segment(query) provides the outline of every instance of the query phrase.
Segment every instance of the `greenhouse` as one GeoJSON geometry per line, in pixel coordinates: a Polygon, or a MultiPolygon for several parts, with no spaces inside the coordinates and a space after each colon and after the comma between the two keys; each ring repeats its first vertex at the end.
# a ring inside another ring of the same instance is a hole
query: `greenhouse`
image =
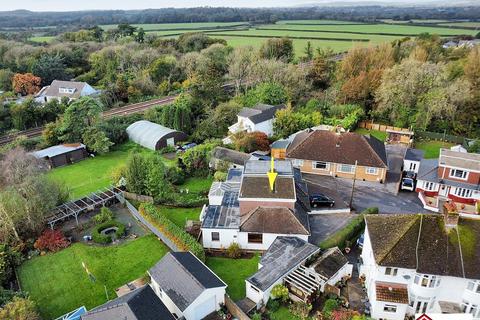
{"type": "Polygon", "coordinates": [[[168,146],[174,146],[179,142],[187,140],[188,138],[187,134],[163,126],[146,120],[141,120],[130,125],[126,130],[129,137],[129,139],[142,146],[154,150],[159,150],[168,146]]]}

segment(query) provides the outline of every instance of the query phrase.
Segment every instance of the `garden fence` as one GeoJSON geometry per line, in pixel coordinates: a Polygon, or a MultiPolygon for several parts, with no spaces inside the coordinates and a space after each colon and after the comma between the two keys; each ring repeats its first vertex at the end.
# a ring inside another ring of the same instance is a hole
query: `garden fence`
{"type": "Polygon", "coordinates": [[[173,251],[176,252],[176,251],[180,251],[176,245],[165,235],[159,230],[145,219],[131,203],[127,200],[125,200],[125,203],[127,208],[135,218],[143,224],[149,229],[166,245],[173,251]]]}

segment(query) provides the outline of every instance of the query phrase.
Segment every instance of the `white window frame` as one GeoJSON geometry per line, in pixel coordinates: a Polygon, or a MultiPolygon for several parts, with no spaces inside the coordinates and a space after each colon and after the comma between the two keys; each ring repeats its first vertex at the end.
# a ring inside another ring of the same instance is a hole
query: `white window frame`
{"type": "Polygon", "coordinates": [[[419,286],[426,288],[435,288],[439,286],[441,281],[441,277],[434,275],[429,275],[415,274],[414,279],[414,283],[419,286]]]}
{"type": "Polygon", "coordinates": [[[471,198],[473,193],[471,189],[464,188],[458,187],[456,187],[453,193],[456,196],[463,198],[471,198]]]}
{"type": "Polygon", "coordinates": [[[352,174],[355,172],[355,165],[343,164],[337,164],[337,172],[352,174]],[[349,171],[343,171],[342,168],[343,166],[347,166],[351,168],[351,170],[349,171]]]}
{"type": "Polygon", "coordinates": [[[396,305],[388,304],[384,304],[383,311],[385,312],[392,313],[396,313],[397,311],[397,307],[396,305]]]}
{"type": "Polygon", "coordinates": [[[220,233],[218,232],[211,232],[211,241],[214,242],[219,242],[220,240],[220,233]],[[215,234],[218,235],[218,239],[214,239],[213,235],[215,234]]]}
{"type": "Polygon", "coordinates": [[[386,267],[385,269],[385,273],[383,274],[391,276],[396,276],[398,273],[398,268],[386,267]]]}
{"type": "Polygon", "coordinates": [[[435,191],[436,187],[436,183],[427,181],[424,181],[423,184],[424,189],[427,191],[435,191]]]}
{"type": "Polygon", "coordinates": [[[469,172],[465,170],[460,169],[456,169],[450,168],[449,175],[450,179],[451,178],[463,180],[468,180],[468,178],[469,172]],[[457,176],[456,175],[457,172],[462,172],[461,177],[457,176]]]}
{"type": "Polygon", "coordinates": [[[305,162],[301,159],[293,159],[292,164],[295,167],[302,167],[304,163],[305,162]]]}
{"type": "Polygon", "coordinates": [[[378,175],[378,168],[374,167],[366,167],[365,170],[366,174],[373,175],[378,175]]]}
{"type": "Polygon", "coordinates": [[[330,164],[328,162],[320,161],[312,161],[312,169],[316,170],[329,171],[330,167],[330,164]],[[325,168],[318,168],[317,165],[319,164],[324,164],[325,166],[325,168]]]}
{"type": "Polygon", "coordinates": [[[412,171],[416,170],[417,163],[415,162],[410,162],[409,170],[412,171]]]}

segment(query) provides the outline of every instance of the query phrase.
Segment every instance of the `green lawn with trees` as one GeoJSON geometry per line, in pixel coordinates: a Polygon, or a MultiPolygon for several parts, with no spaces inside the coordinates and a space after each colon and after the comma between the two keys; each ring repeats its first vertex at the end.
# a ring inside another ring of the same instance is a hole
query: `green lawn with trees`
{"type": "Polygon", "coordinates": [[[115,297],[115,289],[128,282],[144,276],[146,271],[168,252],[168,248],[153,235],[148,235],[143,237],[120,245],[104,247],[98,246],[90,246],[80,243],[74,244],[68,248],[56,253],[50,253],[44,256],[35,257],[23,263],[18,270],[19,279],[23,290],[29,293],[30,297],[37,302],[41,316],[46,319],[51,319],[84,305],[88,310],[107,301],[104,286],[105,284],[110,299],[115,297]],[[89,270],[96,278],[92,282],[82,266],[82,261],[86,264],[89,270]]]}
{"type": "Polygon", "coordinates": [[[424,151],[424,158],[427,159],[437,158],[439,157],[439,153],[441,148],[445,148],[449,149],[450,147],[454,146],[454,143],[446,142],[444,141],[430,140],[428,141],[415,141],[414,145],[416,149],[419,149],[424,151]]]}

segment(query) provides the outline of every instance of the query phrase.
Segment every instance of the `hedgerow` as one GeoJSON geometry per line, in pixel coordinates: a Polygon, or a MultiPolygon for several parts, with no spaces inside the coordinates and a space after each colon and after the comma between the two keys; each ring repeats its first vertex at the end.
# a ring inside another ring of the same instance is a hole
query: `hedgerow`
{"type": "Polygon", "coordinates": [[[186,251],[190,251],[202,261],[205,261],[205,253],[203,247],[189,234],[175,224],[158,210],[154,205],[147,203],[143,203],[139,209],[140,214],[149,222],[162,232],[166,236],[181,250],[186,251]]]}

